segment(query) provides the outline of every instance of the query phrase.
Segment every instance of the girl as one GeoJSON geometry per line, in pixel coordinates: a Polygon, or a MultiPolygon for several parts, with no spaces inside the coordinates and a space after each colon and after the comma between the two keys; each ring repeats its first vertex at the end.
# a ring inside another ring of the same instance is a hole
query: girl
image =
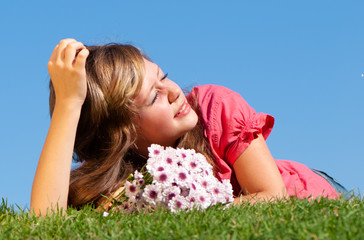
{"type": "Polygon", "coordinates": [[[55,48],[47,65],[51,79],[50,86],[50,110],[52,119],[46,140],[39,161],[32,188],[31,207],[37,214],[45,214],[47,209],[52,210],[59,208],[67,209],[68,204],[78,208],[87,203],[101,204],[104,198],[100,195],[111,196],[130,173],[144,165],[148,156],[147,147],[154,143],[164,146],[191,148],[203,154],[214,167],[216,177],[231,180],[236,198],[234,202],[265,200],[296,196],[300,198],[315,198],[320,196],[332,198],[339,197],[340,186],[322,172],[314,171],[299,163],[273,159],[265,142],[273,126],[274,118],[266,114],[256,112],[236,93],[223,87],[210,85],[195,87],[186,97],[179,86],[168,78],[159,67],[133,46],[113,44],[87,47],[73,39],[64,39],[55,48]],[[72,158],[84,164],[71,172],[72,158]]]}

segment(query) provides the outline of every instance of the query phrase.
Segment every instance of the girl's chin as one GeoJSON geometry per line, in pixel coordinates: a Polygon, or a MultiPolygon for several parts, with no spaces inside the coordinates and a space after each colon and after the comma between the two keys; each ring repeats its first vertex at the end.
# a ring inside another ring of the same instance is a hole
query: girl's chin
{"type": "Polygon", "coordinates": [[[198,117],[195,111],[193,110],[191,110],[189,114],[186,117],[186,122],[188,126],[189,124],[190,128],[189,130],[191,130],[196,126],[198,121],[198,117]]]}

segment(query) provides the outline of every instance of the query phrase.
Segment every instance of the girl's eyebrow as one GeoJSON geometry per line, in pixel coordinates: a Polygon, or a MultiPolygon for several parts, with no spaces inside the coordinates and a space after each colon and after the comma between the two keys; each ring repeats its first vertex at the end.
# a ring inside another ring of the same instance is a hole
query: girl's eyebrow
{"type": "Polygon", "coordinates": [[[159,75],[160,68],[157,64],[157,77],[158,79],[159,75]]]}

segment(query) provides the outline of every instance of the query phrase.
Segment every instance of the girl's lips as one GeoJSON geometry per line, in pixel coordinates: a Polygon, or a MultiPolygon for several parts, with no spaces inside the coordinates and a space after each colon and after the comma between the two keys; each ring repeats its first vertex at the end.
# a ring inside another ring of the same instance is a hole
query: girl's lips
{"type": "Polygon", "coordinates": [[[191,108],[191,107],[187,101],[185,99],[185,101],[180,108],[178,112],[175,116],[175,118],[177,118],[182,117],[186,115],[190,112],[191,108]]]}

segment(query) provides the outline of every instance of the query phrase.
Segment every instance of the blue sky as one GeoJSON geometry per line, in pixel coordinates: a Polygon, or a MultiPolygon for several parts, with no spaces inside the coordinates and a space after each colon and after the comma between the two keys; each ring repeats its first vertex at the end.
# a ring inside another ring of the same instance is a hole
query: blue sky
{"type": "Polygon", "coordinates": [[[64,1],[56,2],[50,1],[1,1],[0,6],[1,52],[0,56],[1,84],[0,105],[1,109],[0,128],[0,158],[1,162],[0,193],[11,204],[29,207],[31,187],[37,163],[50,121],[48,109],[48,83],[47,62],[54,47],[62,38],[74,38],[88,45],[112,42],[131,43],[143,49],[172,79],[185,88],[203,84],[214,84],[223,85],[240,93],[256,111],[272,114],[276,119],[275,127],[267,142],[274,158],[293,160],[327,172],[347,187],[364,191],[364,112],[364,77],[364,1],[227,1],[169,1],[64,1]]]}

